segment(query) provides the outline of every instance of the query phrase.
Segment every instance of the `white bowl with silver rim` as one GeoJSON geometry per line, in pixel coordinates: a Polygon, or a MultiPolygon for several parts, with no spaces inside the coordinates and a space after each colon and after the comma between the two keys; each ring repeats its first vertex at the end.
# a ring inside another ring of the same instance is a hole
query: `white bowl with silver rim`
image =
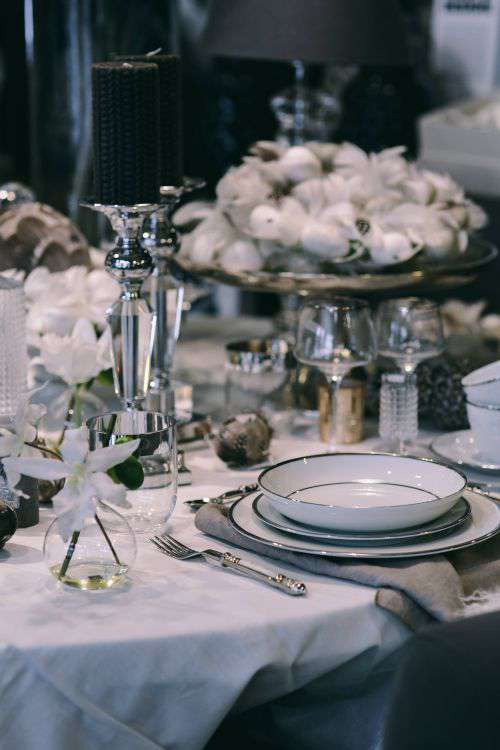
{"type": "Polygon", "coordinates": [[[284,461],[264,470],[258,478],[259,487],[279,512],[297,522],[321,528],[351,531],[384,531],[407,528],[431,521],[448,511],[459,499],[467,484],[466,477],[458,470],[432,460],[378,453],[335,453],[309,456],[284,461]]]}
{"type": "Polygon", "coordinates": [[[476,446],[480,457],[492,463],[498,464],[500,461],[500,405],[484,404],[467,400],[466,404],[468,417],[476,446]]]}
{"type": "Polygon", "coordinates": [[[476,404],[500,405],[500,360],[477,369],[466,376],[462,379],[462,385],[466,394],[467,399],[476,404]]]}

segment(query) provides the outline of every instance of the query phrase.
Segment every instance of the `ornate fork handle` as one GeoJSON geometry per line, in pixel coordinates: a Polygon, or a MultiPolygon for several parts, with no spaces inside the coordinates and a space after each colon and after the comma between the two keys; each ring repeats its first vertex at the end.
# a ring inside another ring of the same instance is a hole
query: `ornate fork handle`
{"type": "Polygon", "coordinates": [[[208,549],[202,552],[203,557],[209,562],[218,566],[226,568],[240,575],[266,584],[292,596],[299,596],[307,594],[307,589],[304,583],[289,577],[284,574],[278,573],[274,575],[249,566],[241,563],[241,559],[229,552],[222,553],[215,550],[208,549]]]}

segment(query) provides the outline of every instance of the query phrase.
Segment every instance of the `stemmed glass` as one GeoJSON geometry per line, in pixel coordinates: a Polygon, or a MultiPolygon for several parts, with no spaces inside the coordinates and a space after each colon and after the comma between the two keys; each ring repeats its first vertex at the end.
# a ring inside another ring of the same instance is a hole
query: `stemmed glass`
{"type": "Polygon", "coordinates": [[[304,364],[318,368],[327,378],[331,386],[332,422],[332,442],[336,420],[337,392],[343,378],[353,367],[367,365],[376,355],[376,338],[368,304],[361,300],[351,298],[335,297],[328,301],[314,301],[305,304],[300,313],[294,354],[297,360],[304,364]]]}
{"type": "MultiPolygon", "coordinates": [[[[415,387],[415,371],[419,363],[441,353],[444,348],[444,335],[441,315],[437,303],[423,298],[408,297],[389,300],[380,304],[377,314],[376,325],[379,354],[394,360],[405,377],[407,385],[415,387]]],[[[414,399],[412,409],[416,409],[418,414],[418,399],[414,399]]]]}
{"type": "Polygon", "coordinates": [[[440,354],[444,348],[444,338],[442,320],[438,305],[431,300],[412,297],[389,300],[381,304],[377,312],[376,323],[379,354],[386,357],[394,359],[402,372],[408,376],[413,374],[420,362],[440,354]]]}

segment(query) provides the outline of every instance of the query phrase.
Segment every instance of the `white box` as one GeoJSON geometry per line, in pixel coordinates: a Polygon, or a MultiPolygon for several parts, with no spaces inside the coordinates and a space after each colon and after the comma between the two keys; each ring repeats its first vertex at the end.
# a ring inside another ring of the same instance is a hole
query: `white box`
{"type": "Polygon", "coordinates": [[[449,97],[455,99],[460,97],[485,95],[500,83],[500,0],[434,0],[431,26],[433,69],[439,73],[449,97]]]}
{"type": "Polygon", "coordinates": [[[432,170],[449,174],[468,192],[488,196],[500,196],[500,129],[492,127],[466,126],[450,122],[450,115],[460,110],[467,113],[492,100],[490,96],[488,99],[478,99],[465,101],[443,109],[436,110],[419,118],[419,132],[420,146],[419,165],[432,170]]]}

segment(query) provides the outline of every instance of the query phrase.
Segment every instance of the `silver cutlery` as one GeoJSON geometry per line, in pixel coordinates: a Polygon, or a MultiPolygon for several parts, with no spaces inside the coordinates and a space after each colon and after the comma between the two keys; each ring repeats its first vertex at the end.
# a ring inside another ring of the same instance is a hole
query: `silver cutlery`
{"type": "Polygon", "coordinates": [[[479,492],[485,493],[485,494],[489,492],[500,493],[500,481],[494,482],[474,482],[468,481],[468,488],[474,491],[479,492]]]}
{"type": "Polygon", "coordinates": [[[221,552],[211,549],[201,551],[190,548],[167,534],[153,537],[149,540],[164,554],[178,560],[186,560],[201,557],[207,562],[213,565],[224,568],[239,575],[264,583],[283,592],[293,596],[305,595],[307,591],[306,584],[281,573],[271,574],[241,563],[241,559],[230,552],[221,552]]]}
{"type": "Polygon", "coordinates": [[[224,504],[224,502],[248,495],[257,490],[258,487],[256,483],[252,483],[254,484],[242,485],[236,489],[226,491],[214,497],[203,497],[185,501],[184,504],[188,505],[191,509],[196,510],[204,505],[211,504],[224,504]]]}

